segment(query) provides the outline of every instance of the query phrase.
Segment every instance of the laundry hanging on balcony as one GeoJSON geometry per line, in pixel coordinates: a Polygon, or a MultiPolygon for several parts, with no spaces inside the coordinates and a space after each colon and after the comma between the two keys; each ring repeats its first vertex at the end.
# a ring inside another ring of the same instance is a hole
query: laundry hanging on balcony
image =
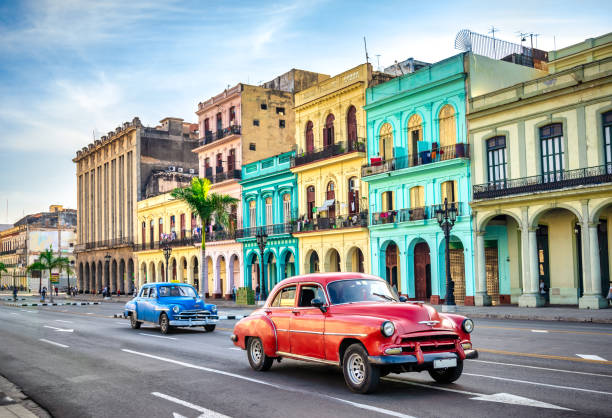
{"type": "Polygon", "coordinates": [[[317,208],[317,212],[327,211],[330,207],[334,205],[335,199],[330,199],[324,201],[323,205],[317,208]]]}

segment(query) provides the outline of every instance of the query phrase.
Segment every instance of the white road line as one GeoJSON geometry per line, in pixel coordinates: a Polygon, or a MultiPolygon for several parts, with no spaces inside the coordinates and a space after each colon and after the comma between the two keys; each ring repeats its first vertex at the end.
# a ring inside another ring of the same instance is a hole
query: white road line
{"type": "Polygon", "coordinates": [[[462,374],[475,377],[480,377],[504,381],[519,383],[527,384],[546,387],[550,387],[560,389],[565,389],[593,393],[608,395],[612,395],[612,392],[607,392],[588,389],[572,387],[564,386],[542,383],[527,381],[515,379],[505,378],[494,376],[466,373],[462,374]]]}
{"type": "Polygon", "coordinates": [[[75,330],[71,329],[64,329],[51,326],[46,325],[42,326],[46,328],[52,329],[59,332],[72,332],[75,330]]]}
{"type": "Polygon", "coordinates": [[[44,339],[40,339],[38,340],[49,344],[51,344],[60,347],[65,348],[69,348],[69,346],[67,345],[62,344],[48,340],[44,339]]]}
{"type": "Polygon", "coordinates": [[[150,393],[155,396],[175,403],[195,410],[202,413],[201,417],[212,418],[231,418],[226,415],[217,412],[191,403],[168,395],[157,392],[150,393]]]}
{"type": "Polygon", "coordinates": [[[91,312],[89,312],[85,314],[89,315],[93,315],[95,313],[91,312]]]}
{"type": "Polygon", "coordinates": [[[578,356],[584,359],[590,360],[605,361],[607,360],[597,355],[579,354],[575,354],[578,356]]]}
{"type": "Polygon", "coordinates": [[[242,351],[242,349],[238,347],[229,347],[230,350],[233,350],[242,351]]]}
{"type": "Polygon", "coordinates": [[[58,322],[65,323],[72,323],[72,321],[62,320],[57,319],[54,321],[58,322]]]}
{"type": "Polygon", "coordinates": [[[174,337],[170,337],[157,335],[142,333],[138,333],[141,335],[151,337],[166,339],[176,340],[178,339],[174,337]]]}
{"type": "Polygon", "coordinates": [[[166,362],[171,363],[185,367],[223,375],[275,388],[281,390],[315,396],[336,401],[354,406],[354,407],[377,412],[381,414],[403,418],[414,418],[414,417],[398,412],[372,406],[365,404],[353,402],[343,399],[334,397],[316,392],[312,392],[283,385],[279,385],[233,373],[192,364],[172,359],[126,349],[121,349],[121,351],[166,362]]]}
{"type": "Polygon", "coordinates": [[[114,323],[120,325],[124,325],[127,323],[119,322],[114,323]]]}
{"type": "Polygon", "coordinates": [[[20,315],[17,313],[11,312],[13,313],[9,313],[12,315],[20,315]]]}
{"type": "Polygon", "coordinates": [[[566,370],[550,368],[517,364],[490,361],[475,359],[472,360],[470,360],[470,363],[474,362],[478,362],[491,364],[495,364],[507,366],[520,367],[533,369],[537,369],[551,371],[568,373],[585,375],[603,377],[612,378],[612,375],[609,375],[593,373],[566,370]]]}
{"type": "Polygon", "coordinates": [[[532,329],[531,332],[538,333],[547,333],[550,331],[546,330],[536,329],[532,329]]]}

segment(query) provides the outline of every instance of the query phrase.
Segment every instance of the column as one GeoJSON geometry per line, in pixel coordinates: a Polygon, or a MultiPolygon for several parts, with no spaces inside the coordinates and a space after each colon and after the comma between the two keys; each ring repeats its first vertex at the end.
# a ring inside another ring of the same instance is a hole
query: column
{"type": "Polygon", "coordinates": [[[440,248],[437,242],[437,237],[438,236],[434,235],[433,240],[433,244],[429,241],[427,241],[430,251],[430,255],[431,287],[432,293],[430,301],[431,304],[439,304],[441,299],[441,295],[440,288],[441,288],[442,276],[445,275],[444,268],[440,271],[440,257],[439,250],[440,248]]]}
{"type": "Polygon", "coordinates": [[[210,295],[215,297],[221,293],[220,288],[220,275],[218,263],[218,257],[216,257],[216,260],[213,260],[213,276],[212,274],[213,280],[213,293],[214,294],[210,295]]]}
{"type": "Polygon", "coordinates": [[[179,259],[178,260],[176,265],[177,267],[177,280],[181,283],[185,282],[184,281],[184,269],[182,259],[183,258],[179,259]]]}
{"type": "Polygon", "coordinates": [[[583,264],[589,264],[590,272],[590,281],[583,275],[585,290],[584,294],[579,301],[579,308],[584,309],[600,309],[609,307],[606,299],[602,297],[601,280],[601,271],[597,223],[589,223],[587,228],[582,229],[587,231],[589,242],[590,253],[586,259],[583,255],[583,264]],[[587,281],[590,282],[587,291],[587,281]]]}
{"type": "Polygon", "coordinates": [[[485,231],[475,231],[476,239],[476,272],[477,288],[475,294],[474,301],[476,306],[487,306],[491,305],[491,297],[487,294],[486,279],[486,272],[485,249],[484,239],[485,231]]]}

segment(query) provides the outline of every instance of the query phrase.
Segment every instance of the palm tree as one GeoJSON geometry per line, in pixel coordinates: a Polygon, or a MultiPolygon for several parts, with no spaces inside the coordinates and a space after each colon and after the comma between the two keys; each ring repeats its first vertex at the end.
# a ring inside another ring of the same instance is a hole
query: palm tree
{"type": "Polygon", "coordinates": [[[202,283],[203,279],[203,267],[205,260],[205,229],[214,219],[215,223],[227,228],[233,229],[236,225],[231,225],[229,215],[232,205],[237,203],[239,200],[230,196],[210,192],[211,182],[206,178],[192,177],[190,187],[182,188],[176,188],[171,192],[171,196],[187,203],[191,210],[200,218],[202,227],[201,242],[201,261],[199,264],[199,276],[202,283]]]}
{"type": "MultiPolygon", "coordinates": [[[[51,273],[53,269],[60,268],[61,261],[63,257],[55,257],[51,248],[41,253],[36,261],[27,267],[27,272],[34,271],[49,271],[49,279],[51,279],[51,273]]],[[[42,288],[42,273],[39,282],[39,294],[41,294],[42,288]]],[[[49,288],[50,294],[50,299],[53,304],[53,293],[49,288]]]]}

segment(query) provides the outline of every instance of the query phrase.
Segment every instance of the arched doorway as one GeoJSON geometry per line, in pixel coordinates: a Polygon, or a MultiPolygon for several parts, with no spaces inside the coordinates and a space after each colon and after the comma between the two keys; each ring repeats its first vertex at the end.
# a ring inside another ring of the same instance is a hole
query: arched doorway
{"type": "Polygon", "coordinates": [[[207,275],[207,284],[208,282],[207,291],[207,296],[211,296],[214,292],[214,282],[213,261],[211,257],[209,256],[210,257],[206,257],[207,275]]]}
{"type": "Polygon", "coordinates": [[[117,290],[122,294],[125,294],[126,289],[125,288],[126,270],[126,266],[125,262],[122,258],[119,263],[119,274],[117,286],[117,290]]]}
{"type": "Polygon", "coordinates": [[[276,257],[273,252],[269,252],[267,255],[265,274],[266,276],[265,284],[266,290],[266,294],[269,294],[269,292],[274,286],[278,282],[277,273],[277,264],[276,257]]]}
{"type": "Polygon", "coordinates": [[[180,267],[178,276],[180,281],[183,283],[187,283],[188,275],[188,268],[187,261],[185,257],[181,257],[180,264],[179,262],[180,267]]]}
{"type": "MultiPolygon", "coordinates": [[[[450,270],[450,274],[454,284],[454,293],[455,303],[462,306],[465,302],[466,291],[465,278],[465,264],[464,247],[461,241],[458,237],[451,235],[449,245],[450,270]]],[[[439,258],[440,273],[439,277],[443,280],[440,281],[441,290],[445,293],[446,285],[446,273],[445,250],[445,241],[443,238],[440,243],[439,258]]]]}
{"type": "Polygon", "coordinates": [[[325,257],[325,272],[341,272],[340,261],[340,256],[337,250],[332,247],[327,253],[325,257]]]}
{"type": "Polygon", "coordinates": [[[90,267],[89,263],[85,263],[84,270],[85,284],[83,288],[85,292],[85,293],[89,293],[93,288],[91,284],[90,267]]]}
{"type": "Polygon", "coordinates": [[[400,291],[399,252],[398,246],[394,242],[390,242],[384,250],[385,274],[385,280],[395,289],[399,292],[400,291]]]}
{"type": "Polygon", "coordinates": [[[329,181],[327,185],[326,190],[326,200],[332,202],[330,206],[328,208],[328,216],[330,219],[334,219],[336,214],[335,195],[335,186],[333,181],[329,181]]]}
{"type": "Polygon", "coordinates": [[[287,251],[284,255],[284,277],[282,278],[288,278],[293,276],[296,274],[295,265],[295,259],[294,255],[291,251],[287,251]]]}
{"type": "Polygon", "coordinates": [[[111,269],[112,274],[111,275],[110,286],[109,288],[112,293],[115,293],[118,287],[118,264],[116,259],[113,259],[112,262],[112,271],[111,269]]]}
{"type": "Polygon", "coordinates": [[[166,265],[163,261],[159,261],[157,267],[157,273],[158,281],[161,282],[165,282],[167,281],[166,276],[166,265]]]}
{"type": "Polygon", "coordinates": [[[306,151],[308,153],[312,153],[314,150],[314,140],[313,125],[312,121],[308,121],[306,125],[305,135],[306,151]]]}
{"type": "Polygon", "coordinates": [[[130,294],[134,292],[135,283],[135,276],[134,274],[135,270],[134,266],[134,262],[132,258],[130,258],[127,262],[127,274],[125,282],[125,291],[129,293],[130,294]]]}
{"type": "Polygon", "coordinates": [[[426,242],[422,241],[416,244],[414,248],[414,270],[415,292],[415,297],[417,300],[428,301],[431,297],[432,293],[431,280],[431,274],[430,251],[429,245],[426,242]]]}
{"type": "Polygon", "coordinates": [[[356,110],[355,106],[351,105],[347,112],[347,129],[348,149],[352,150],[356,149],[357,139],[357,125],[356,110]]]}
{"type": "Polygon", "coordinates": [[[306,270],[310,273],[316,273],[320,271],[319,261],[319,257],[316,251],[312,250],[307,259],[308,261],[307,267],[306,270]]]}
{"type": "Polygon", "coordinates": [[[393,126],[389,123],[384,123],[381,127],[379,131],[379,154],[383,161],[387,161],[393,159],[394,155],[393,154],[393,126]]]}
{"type": "Polygon", "coordinates": [[[335,118],[333,114],[330,113],[326,118],[325,125],[323,131],[323,147],[327,147],[334,144],[334,122],[335,118]]]}
{"type": "Polygon", "coordinates": [[[196,288],[198,292],[201,292],[199,276],[199,261],[197,257],[193,256],[192,260],[193,270],[192,269],[193,275],[193,284],[195,288],[196,288]]]}
{"type": "Polygon", "coordinates": [[[80,291],[82,291],[84,288],[84,269],[82,261],[80,264],[79,262],[78,277],[78,281],[77,286],[80,291]]]}
{"type": "Polygon", "coordinates": [[[155,265],[152,260],[149,264],[148,272],[148,276],[145,281],[145,282],[149,282],[151,283],[156,282],[156,270],[155,265]]]}
{"type": "Polygon", "coordinates": [[[238,255],[232,254],[230,257],[229,262],[228,281],[228,285],[227,289],[228,291],[227,295],[230,296],[232,295],[234,287],[238,287],[239,282],[240,266],[238,255]]]}
{"type": "Polygon", "coordinates": [[[356,177],[351,177],[348,181],[348,211],[350,215],[356,214],[360,212],[359,201],[359,179],[356,177]]]}
{"type": "Polygon", "coordinates": [[[361,273],[365,272],[364,265],[364,257],[363,253],[359,247],[353,247],[347,252],[346,269],[347,272],[361,272],[361,273]]]}
{"type": "Polygon", "coordinates": [[[226,265],[226,261],[225,256],[221,255],[217,258],[217,269],[218,275],[219,287],[214,289],[215,297],[222,297],[224,289],[225,289],[224,284],[225,286],[227,278],[226,265]]]}
{"type": "Polygon", "coordinates": [[[173,257],[170,261],[170,269],[169,273],[170,279],[169,281],[177,281],[177,272],[178,274],[177,267],[177,260],[174,258],[173,257]]]}
{"type": "Polygon", "coordinates": [[[142,262],[140,268],[140,275],[138,287],[142,287],[143,284],[148,282],[149,278],[147,272],[147,264],[144,262],[142,262]]]}
{"type": "Polygon", "coordinates": [[[252,252],[248,259],[247,266],[249,277],[249,285],[252,289],[256,289],[260,282],[260,266],[259,257],[256,252],[252,252]]]}
{"type": "Polygon", "coordinates": [[[307,197],[307,217],[311,220],[312,220],[314,216],[315,204],[315,187],[313,186],[308,186],[306,191],[307,197]]]}
{"type": "Polygon", "coordinates": [[[419,114],[414,114],[409,118],[408,125],[408,143],[410,159],[410,166],[418,165],[418,142],[423,140],[423,131],[422,120],[419,114]]]}

